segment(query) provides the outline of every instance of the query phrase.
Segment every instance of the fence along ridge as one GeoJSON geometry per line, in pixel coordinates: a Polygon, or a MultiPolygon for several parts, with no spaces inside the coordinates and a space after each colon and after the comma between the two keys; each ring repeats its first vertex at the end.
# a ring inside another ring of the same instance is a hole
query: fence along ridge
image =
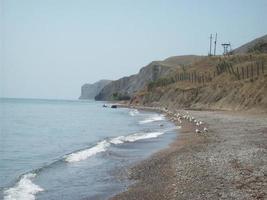
{"type": "Polygon", "coordinates": [[[194,84],[204,84],[211,81],[218,76],[219,76],[224,73],[228,73],[228,74],[233,76],[237,79],[235,80],[253,79],[262,75],[265,75],[266,69],[266,63],[263,59],[259,61],[254,61],[249,64],[250,65],[242,66],[238,66],[234,67],[232,63],[224,61],[223,61],[215,66],[216,70],[214,72],[213,70],[213,75],[212,77],[212,72],[209,71],[203,72],[198,72],[195,70],[187,72],[184,70],[183,72],[179,72],[173,76],[169,78],[164,78],[153,83],[149,83],[149,88],[150,88],[154,86],[164,86],[177,82],[190,82],[194,84]]]}

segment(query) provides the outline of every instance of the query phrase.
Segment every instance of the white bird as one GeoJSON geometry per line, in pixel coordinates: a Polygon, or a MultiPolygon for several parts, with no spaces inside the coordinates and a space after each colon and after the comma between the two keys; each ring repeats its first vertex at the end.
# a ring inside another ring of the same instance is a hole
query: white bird
{"type": "Polygon", "coordinates": [[[198,129],[196,129],[195,131],[196,133],[200,133],[202,132],[198,129]]]}
{"type": "Polygon", "coordinates": [[[202,120],[201,122],[200,120],[199,125],[203,124],[202,120]]]}
{"type": "Polygon", "coordinates": [[[200,125],[198,121],[196,124],[196,126],[199,126],[200,125]]]}
{"type": "Polygon", "coordinates": [[[205,126],[203,130],[204,132],[208,132],[208,130],[205,126]]]}

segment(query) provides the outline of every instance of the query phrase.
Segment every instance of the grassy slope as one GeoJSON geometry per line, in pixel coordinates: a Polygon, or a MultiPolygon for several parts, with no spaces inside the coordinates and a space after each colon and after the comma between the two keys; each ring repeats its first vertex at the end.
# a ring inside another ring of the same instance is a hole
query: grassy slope
{"type": "MultiPolygon", "coordinates": [[[[228,57],[206,57],[193,63],[192,65],[186,67],[186,71],[189,72],[197,71],[197,72],[214,74],[217,64],[223,62],[231,63],[234,69],[249,66],[258,61],[265,61],[265,75],[260,75],[259,77],[251,79],[238,80],[235,76],[225,72],[217,76],[210,82],[204,84],[198,84],[187,81],[179,81],[175,83],[159,87],[155,87],[150,90],[146,89],[136,95],[133,100],[132,104],[137,104],[159,106],[165,106],[179,108],[202,109],[236,110],[252,110],[267,111],[267,54],[255,54],[253,55],[236,55],[228,57]]],[[[177,72],[182,72],[178,70],[177,72]]]]}

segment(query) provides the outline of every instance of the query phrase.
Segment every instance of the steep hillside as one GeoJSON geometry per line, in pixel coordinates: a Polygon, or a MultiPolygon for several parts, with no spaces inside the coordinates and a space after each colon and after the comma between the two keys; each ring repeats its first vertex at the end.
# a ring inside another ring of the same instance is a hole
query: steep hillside
{"type": "Polygon", "coordinates": [[[127,99],[133,96],[133,94],[141,90],[150,82],[169,75],[173,73],[178,69],[179,69],[183,66],[188,65],[200,59],[200,56],[194,56],[190,55],[188,56],[179,56],[167,58],[166,60],[160,61],[154,61],[140,70],[139,73],[128,77],[124,77],[118,80],[112,82],[105,86],[95,98],[97,100],[110,100],[123,99],[127,99]]]}
{"type": "Polygon", "coordinates": [[[102,90],[102,88],[111,82],[110,80],[101,80],[92,84],[84,84],[81,88],[81,97],[80,95],[79,99],[94,99],[97,94],[102,90]]]}
{"type": "Polygon", "coordinates": [[[233,54],[237,54],[254,53],[267,53],[267,35],[266,35],[247,43],[236,49],[232,51],[233,54]]]}
{"type": "Polygon", "coordinates": [[[132,99],[131,103],[134,104],[150,106],[162,106],[172,108],[204,109],[235,110],[252,110],[254,109],[265,112],[267,111],[267,54],[255,54],[253,55],[243,55],[224,57],[206,57],[190,66],[189,66],[184,70],[171,75],[165,80],[159,80],[150,85],[144,90],[140,92],[132,99]],[[180,79],[182,74],[184,78],[180,79]]]}

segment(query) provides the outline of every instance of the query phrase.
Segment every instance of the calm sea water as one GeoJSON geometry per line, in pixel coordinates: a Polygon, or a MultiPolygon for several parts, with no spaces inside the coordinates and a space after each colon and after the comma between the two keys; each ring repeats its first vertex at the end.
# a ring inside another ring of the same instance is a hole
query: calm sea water
{"type": "Polygon", "coordinates": [[[67,200],[84,199],[106,199],[119,192],[124,190],[130,183],[123,175],[129,166],[147,157],[158,150],[167,146],[175,136],[174,125],[166,121],[164,115],[124,108],[114,109],[102,107],[102,103],[91,101],[70,101],[48,100],[14,99],[0,99],[0,126],[1,130],[0,141],[0,199],[11,200],[27,200],[38,199],[42,200],[63,199],[67,200]]]}

